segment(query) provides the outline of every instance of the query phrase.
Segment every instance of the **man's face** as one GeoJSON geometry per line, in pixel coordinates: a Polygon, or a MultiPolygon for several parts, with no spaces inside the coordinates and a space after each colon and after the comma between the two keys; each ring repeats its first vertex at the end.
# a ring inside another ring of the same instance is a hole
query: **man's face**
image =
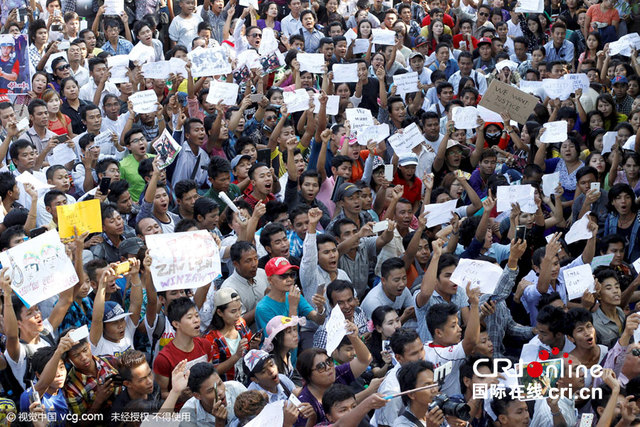
{"type": "Polygon", "coordinates": [[[301,9],[301,1],[299,0],[292,0],[289,4],[289,9],[291,10],[292,14],[298,15],[300,13],[301,9]]]}
{"type": "Polygon", "coordinates": [[[388,13],[387,15],[386,13],[384,20],[385,28],[390,29],[391,29],[397,20],[398,18],[396,14],[392,13],[388,13]]]}
{"type": "Polygon", "coordinates": [[[438,338],[438,342],[446,346],[454,345],[460,342],[462,338],[462,329],[459,324],[458,317],[457,315],[450,315],[447,320],[447,322],[443,325],[442,329],[436,328],[435,336],[438,338]]]}
{"type": "Polygon", "coordinates": [[[230,175],[227,173],[221,173],[214,178],[210,178],[210,181],[214,190],[219,191],[225,192],[229,190],[230,184],[230,175]]]}
{"type": "Polygon", "coordinates": [[[41,312],[40,311],[39,306],[35,305],[28,309],[23,306],[20,313],[20,320],[17,320],[18,327],[23,331],[33,333],[38,333],[44,331],[44,325],[41,312]]]}
{"type": "Polygon", "coordinates": [[[437,140],[439,136],[439,128],[440,130],[439,120],[435,118],[429,118],[424,121],[424,133],[427,138],[431,141],[437,140]]]}
{"type": "Polygon", "coordinates": [[[146,151],[147,141],[145,137],[142,133],[136,133],[131,136],[129,142],[128,148],[130,152],[136,156],[146,156],[146,151]]]}
{"type": "MultiPolygon", "coordinates": [[[[411,399],[416,401],[423,405],[428,406],[432,402],[433,398],[439,394],[439,387],[435,387],[415,392],[410,394],[411,399]]],[[[434,374],[432,370],[425,370],[417,374],[416,381],[416,388],[424,387],[430,385],[437,384],[434,380],[434,374]]]]}
{"type": "Polygon", "coordinates": [[[332,242],[327,242],[322,244],[318,245],[318,262],[321,268],[328,272],[333,272],[337,271],[339,254],[338,253],[337,246],[332,242]]]}
{"type": "Polygon", "coordinates": [[[76,367],[77,370],[85,374],[89,372],[95,364],[91,350],[89,342],[87,341],[82,345],[75,349],[70,350],[67,352],[67,356],[72,365],[76,367]]]}
{"type": "Polygon", "coordinates": [[[221,401],[223,406],[226,406],[226,392],[224,383],[216,372],[206,380],[201,384],[200,389],[196,392],[194,392],[194,396],[199,400],[207,407],[213,407],[214,403],[221,401]]]}
{"type": "Polygon", "coordinates": [[[325,43],[322,47],[321,51],[324,55],[325,61],[330,61],[332,57],[334,52],[334,48],[335,48],[333,43],[325,43]]]}
{"type": "Polygon", "coordinates": [[[31,116],[31,119],[34,125],[40,127],[47,127],[49,122],[49,117],[48,108],[45,106],[36,106],[33,113],[31,116]]]}
{"type": "Polygon", "coordinates": [[[514,44],[514,49],[516,56],[520,59],[522,59],[526,57],[527,48],[526,44],[520,43],[521,42],[517,42],[515,43],[514,44]]]}
{"type": "Polygon", "coordinates": [[[479,165],[480,171],[481,173],[486,176],[492,175],[495,171],[496,166],[497,162],[497,158],[493,157],[487,157],[480,162],[480,167],[479,165]]]}
{"type": "Polygon", "coordinates": [[[10,239],[8,248],[10,249],[26,241],[28,237],[24,234],[18,234],[16,235],[10,239]]]}
{"type": "Polygon", "coordinates": [[[413,214],[412,205],[408,203],[397,203],[395,215],[397,223],[397,228],[407,229],[410,225],[413,218],[413,214]]]}
{"type": "Polygon", "coordinates": [[[625,253],[625,245],[621,242],[609,243],[606,254],[615,254],[610,264],[612,266],[617,266],[621,265],[624,259],[625,253]]]}
{"type": "Polygon", "coordinates": [[[421,73],[424,67],[424,58],[420,56],[416,56],[410,59],[410,63],[412,70],[416,72],[421,73]]]}
{"type": "Polygon", "coordinates": [[[396,354],[396,358],[400,364],[405,364],[410,362],[414,362],[424,360],[425,356],[424,343],[418,338],[413,342],[405,345],[404,350],[402,354],[396,354]]]}
{"type": "Polygon", "coordinates": [[[448,47],[441,47],[436,53],[436,58],[440,63],[449,61],[449,51],[448,47]]]}
{"type": "Polygon", "coordinates": [[[541,323],[537,323],[536,327],[538,331],[538,336],[541,342],[546,345],[551,347],[555,346],[558,342],[558,337],[562,333],[554,333],[550,331],[549,326],[541,323]]]}
{"type": "Polygon", "coordinates": [[[105,218],[103,222],[103,228],[105,233],[109,235],[116,236],[114,235],[120,236],[124,231],[124,222],[119,212],[115,210],[111,217],[105,218]]]}
{"type": "Polygon", "coordinates": [[[342,40],[336,43],[335,52],[336,57],[340,58],[344,58],[346,56],[347,48],[347,42],[342,40]]]}
{"type": "Polygon", "coordinates": [[[172,325],[176,330],[181,332],[190,337],[196,337],[201,335],[200,331],[200,327],[201,323],[199,313],[195,307],[191,307],[182,317],[179,322],[177,321],[172,322],[172,325]]]}
{"type": "Polygon", "coordinates": [[[108,118],[115,121],[118,117],[120,110],[120,103],[117,98],[110,97],[106,103],[104,105],[104,109],[106,114],[108,118]]]}
{"type": "Polygon", "coordinates": [[[335,305],[339,306],[344,315],[347,320],[352,320],[355,312],[355,309],[358,305],[358,301],[351,289],[343,289],[343,290],[332,293],[331,297],[335,305]]]}
{"type": "Polygon", "coordinates": [[[279,376],[278,369],[273,360],[274,359],[270,359],[265,362],[263,367],[261,371],[253,374],[253,376],[256,380],[255,382],[263,388],[270,390],[277,387],[280,382],[279,376]]]}
{"type": "Polygon", "coordinates": [[[198,199],[200,197],[196,189],[192,189],[183,195],[182,199],[178,199],[178,204],[187,212],[193,214],[193,208],[195,203],[198,199]]]}
{"type": "Polygon", "coordinates": [[[566,34],[566,30],[562,28],[555,28],[552,33],[553,41],[555,46],[558,47],[562,45],[565,39],[566,34]]]}
{"type": "Polygon", "coordinates": [[[562,77],[565,73],[565,69],[563,65],[561,64],[554,64],[552,68],[550,77],[554,79],[558,79],[562,77]]]}
{"type": "Polygon", "coordinates": [[[315,25],[315,20],[312,14],[310,13],[306,13],[302,19],[301,19],[303,27],[310,31],[312,30],[315,25]]]}
{"type": "Polygon", "coordinates": [[[498,420],[500,421],[500,425],[504,427],[513,427],[528,426],[530,423],[530,418],[526,402],[521,401],[517,400],[514,400],[508,404],[506,410],[506,414],[498,416],[498,420]]]}
{"type": "Polygon", "coordinates": [[[54,172],[52,178],[47,182],[51,185],[54,185],[54,188],[64,192],[68,191],[70,187],[69,177],[69,173],[64,169],[59,169],[54,172]]]}
{"type": "Polygon", "coordinates": [[[305,212],[304,214],[300,214],[295,217],[292,225],[295,232],[300,238],[304,239],[308,230],[309,222],[308,216],[305,212]]]}
{"type": "Polygon", "coordinates": [[[275,257],[289,257],[289,241],[287,236],[284,231],[280,231],[270,236],[270,242],[269,246],[265,247],[270,256],[275,257]]]}
{"type": "Polygon", "coordinates": [[[19,171],[29,170],[35,167],[35,163],[37,156],[37,152],[32,146],[27,146],[27,147],[19,151],[18,158],[13,160],[17,167],[19,171]]]}
{"type": "Polygon", "coordinates": [[[194,11],[196,6],[194,0],[180,0],[179,4],[182,10],[186,15],[190,15],[194,11]]]}
{"type": "Polygon", "coordinates": [[[94,80],[94,82],[96,82],[100,81],[107,72],[107,68],[105,64],[96,64],[93,69],[92,73],[91,74],[94,80]]]}
{"type": "Polygon", "coordinates": [[[617,98],[625,98],[628,87],[628,84],[624,83],[617,83],[613,85],[613,90],[616,97],[617,98]]]}
{"type": "Polygon", "coordinates": [[[259,168],[254,171],[252,177],[252,183],[255,190],[262,194],[270,194],[273,184],[273,176],[270,169],[265,166],[259,168]]]}
{"type": "Polygon", "coordinates": [[[463,57],[459,59],[458,64],[462,75],[469,75],[471,72],[473,65],[472,59],[467,57],[463,57]]]}
{"type": "Polygon", "coordinates": [[[447,105],[453,98],[453,88],[449,87],[443,87],[439,97],[440,100],[443,105],[447,105]]]}
{"type": "Polygon", "coordinates": [[[71,45],[68,50],[67,52],[69,61],[74,63],[79,62],[82,60],[82,53],[81,49],[79,45],[71,45]]]}
{"type": "Polygon", "coordinates": [[[116,209],[122,214],[130,214],[132,210],[132,199],[130,194],[129,191],[124,191],[120,196],[117,201],[116,209]]]}
{"type": "Polygon", "coordinates": [[[591,349],[597,347],[596,336],[596,331],[591,321],[584,323],[577,323],[572,333],[572,337],[574,342],[578,348],[583,349],[591,349]]]}
{"type": "Polygon", "coordinates": [[[60,206],[65,205],[67,204],[67,200],[66,196],[60,195],[59,195],[52,200],[49,206],[46,206],[46,210],[53,216],[54,221],[58,222],[57,221],[57,207],[60,206]]]}
{"type": "Polygon", "coordinates": [[[339,402],[334,403],[329,413],[326,414],[327,418],[331,423],[335,423],[345,415],[355,408],[357,405],[356,398],[349,398],[349,399],[339,402]]]}
{"type": "Polygon", "coordinates": [[[478,48],[480,55],[483,60],[487,60],[491,57],[492,51],[492,46],[486,43],[485,43],[478,48]]]}
{"type": "Polygon", "coordinates": [[[241,258],[238,262],[232,262],[236,270],[240,276],[246,279],[252,279],[256,276],[258,267],[258,258],[256,250],[253,248],[242,253],[241,258]]]}
{"type": "Polygon", "coordinates": [[[477,13],[477,27],[479,28],[488,20],[490,12],[487,8],[480,8],[477,13]]]}
{"type": "Polygon", "coordinates": [[[342,205],[346,213],[353,215],[358,215],[361,210],[361,192],[359,191],[347,197],[343,197],[342,205]]]}
{"type": "Polygon", "coordinates": [[[390,271],[387,277],[382,277],[382,282],[383,288],[386,294],[396,297],[400,296],[406,288],[407,284],[407,275],[405,269],[396,269],[390,271]]]}
{"type": "Polygon", "coordinates": [[[338,176],[342,176],[345,180],[347,180],[351,178],[352,170],[352,166],[351,162],[343,162],[343,163],[339,165],[337,169],[332,167],[332,170],[335,170],[334,175],[338,176]]]}
{"type": "Polygon", "coordinates": [[[0,110],[0,122],[2,126],[6,128],[8,126],[9,122],[15,121],[16,119],[15,111],[14,111],[13,107],[10,107],[0,110]]]}
{"type": "Polygon", "coordinates": [[[201,229],[209,230],[213,230],[218,227],[219,219],[219,213],[218,209],[214,209],[213,211],[206,213],[203,218],[202,215],[198,215],[197,221],[199,222],[201,229]]]}
{"type": "Polygon", "coordinates": [[[102,118],[101,113],[99,109],[87,110],[84,122],[89,132],[98,135],[101,126],[102,118]]]}
{"type": "Polygon", "coordinates": [[[492,47],[493,53],[497,55],[499,53],[503,51],[504,44],[501,40],[497,39],[494,39],[492,42],[492,47]]]}
{"type": "Polygon", "coordinates": [[[162,234],[162,229],[156,220],[152,218],[144,218],[138,223],[138,227],[142,235],[143,236],[157,234],[162,234]]]}
{"type": "Polygon", "coordinates": [[[153,392],[154,384],[154,375],[148,363],[144,362],[140,366],[136,367],[131,370],[131,381],[125,381],[124,384],[128,389],[132,389],[136,394],[145,395],[151,394],[153,392]]]}

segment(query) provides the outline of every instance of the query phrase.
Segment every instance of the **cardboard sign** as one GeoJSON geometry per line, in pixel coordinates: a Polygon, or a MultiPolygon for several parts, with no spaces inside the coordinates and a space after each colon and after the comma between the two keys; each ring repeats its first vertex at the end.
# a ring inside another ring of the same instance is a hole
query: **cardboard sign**
{"type": "Polygon", "coordinates": [[[521,124],[525,124],[528,118],[534,112],[534,107],[538,104],[538,100],[535,96],[526,93],[514,87],[494,79],[489,86],[480,103],[484,107],[495,112],[501,112],[508,111],[512,119],[521,124]]]}

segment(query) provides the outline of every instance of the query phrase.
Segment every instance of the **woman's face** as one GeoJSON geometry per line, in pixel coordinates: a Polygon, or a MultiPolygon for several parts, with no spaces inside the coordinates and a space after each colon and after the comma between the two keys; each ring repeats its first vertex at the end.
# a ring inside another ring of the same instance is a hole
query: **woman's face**
{"type": "Polygon", "coordinates": [[[278,8],[276,4],[274,3],[270,5],[267,11],[267,15],[270,17],[275,19],[277,17],[278,13],[278,8]]]}
{"type": "Polygon", "coordinates": [[[224,310],[219,310],[221,309],[216,310],[217,314],[223,318],[225,325],[235,325],[238,320],[240,319],[241,315],[242,306],[241,301],[237,300],[229,303],[224,310]]]}
{"type": "Polygon", "coordinates": [[[632,126],[634,130],[634,132],[637,132],[640,127],[640,113],[634,113],[631,117],[629,121],[629,122],[632,126]]]}
{"type": "Polygon", "coordinates": [[[596,37],[593,35],[589,35],[586,41],[587,46],[590,50],[594,50],[597,49],[598,45],[598,41],[596,37]]]}
{"type": "Polygon", "coordinates": [[[70,80],[65,85],[63,92],[63,97],[64,95],[67,99],[71,99],[73,100],[78,98],[79,90],[79,89],[76,83],[70,80]]]}
{"type": "Polygon", "coordinates": [[[336,0],[330,0],[326,2],[326,6],[327,12],[331,13],[335,13],[337,11],[338,5],[338,1],[336,0]]]}
{"type": "Polygon", "coordinates": [[[590,166],[596,169],[600,174],[604,172],[606,168],[606,165],[605,160],[603,156],[599,154],[593,154],[590,159],[589,161],[589,165],[587,166],[590,166]]]}
{"type": "Polygon", "coordinates": [[[340,83],[336,90],[336,94],[340,97],[340,101],[348,101],[350,95],[350,91],[349,86],[345,83],[340,83]]]}
{"type": "Polygon", "coordinates": [[[47,79],[42,75],[39,74],[34,77],[33,82],[33,91],[38,94],[39,94],[43,93],[46,87],[47,83],[47,79]]]}
{"type": "Polygon", "coordinates": [[[376,329],[382,336],[384,340],[394,334],[393,333],[401,327],[400,319],[394,309],[386,314],[382,324],[382,326],[376,326],[376,329]]]}
{"type": "Polygon", "coordinates": [[[269,101],[270,101],[271,104],[278,105],[282,106],[284,103],[283,93],[279,91],[275,91],[272,95],[269,101]]]}
{"type": "MultiPolygon", "coordinates": [[[[597,128],[603,128],[604,126],[603,118],[598,114],[595,114],[591,116],[589,123],[590,130],[593,130],[597,128]]],[[[603,103],[602,101],[597,105],[600,106],[600,103],[606,104],[608,106],[610,105],[609,104],[605,102],[603,103]]]]}
{"type": "Polygon", "coordinates": [[[372,32],[372,28],[371,23],[367,20],[365,20],[359,25],[361,38],[369,38],[370,35],[371,37],[372,32]]]}
{"type": "Polygon", "coordinates": [[[625,142],[631,137],[631,133],[628,129],[624,128],[620,128],[617,133],[617,140],[619,144],[624,145],[625,142]]]}
{"type": "Polygon", "coordinates": [[[632,201],[631,197],[628,193],[624,192],[616,197],[612,202],[613,207],[615,208],[619,215],[625,215],[631,212],[632,201]]]}
{"type": "Polygon", "coordinates": [[[576,160],[578,156],[578,152],[576,150],[575,146],[571,141],[567,140],[562,143],[561,148],[561,154],[562,158],[566,161],[572,161],[576,160]]]}
{"type": "Polygon", "coordinates": [[[597,151],[602,152],[603,148],[603,134],[599,134],[594,140],[594,149],[597,151]]]}
{"type": "Polygon", "coordinates": [[[381,67],[384,66],[384,57],[380,54],[376,54],[373,59],[372,58],[371,64],[374,70],[376,70],[381,67]]]}
{"type": "Polygon", "coordinates": [[[434,35],[436,36],[440,36],[442,35],[444,31],[444,27],[442,22],[438,21],[435,21],[432,27],[434,35]]]}
{"type": "Polygon", "coordinates": [[[627,70],[624,66],[623,64],[619,64],[615,67],[614,74],[615,72],[615,76],[623,76],[627,77],[627,70]]]}
{"type": "Polygon", "coordinates": [[[640,109],[640,97],[639,97],[635,99],[634,100],[632,104],[632,110],[635,110],[640,109]]]}
{"type": "Polygon", "coordinates": [[[631,157],[626,160],[626,161],[623,166],[623,169],[626,174],[628,178],[630,178],[634,180],[638,177],[639,173],[640,167],[632,157],[631,157]]]}
{"type": "Polygon", "coordinates": [[[307,72],[303,72],[300,77],[301,79],[302,88],[312,88],[313,84],[313,76],[311,73],[307,72]]]}
{"type": "Polygon", "coordinates": [[[541,50],[537,49],[532,52],[532,62],[536,64],[537,64],[543,61],[545,56],[544,55],[541,50]]]}
{"type": "Polygon", "coordinates": [[[521,140],[524,144],[529,144],[530,142],[530,134],[529,134],[527,126],[523,126],[520,136],[521,140]]]}
{"type": "Polygon", "coordinates": [[[528,20],[527,23],[528,28],[532,33],[537,34],[539,30],[539,23],[534,20],[528,20]]]}
{"type": "Polygon", "coordinates": [[[449,194],[452,199],[459,199],[461,198],[464,191],[463,187],[462,186],[458,180],[456,178],[451,184],[449,190],[449,194]]]}
{"type": "Polygon", "coordinates": [[[630,96],[634,98],[640,93],[640,86],[637,80],[630,80],[628,84],[627,94],[630,96]]]}
{"type": "Polygon", "coordinates": [[[541,27],[544,28],[548,27],[549,23],[544,14],[539,14],[538,17],[541,27]]]}
{"type": "Polygon", "coordinates": [[[330,387],[335,381],[335,367],[331,358],[325,354],[320,354],[314,355],[313,364],[313,370],[310,378],[310,382],[317,386],[324,388],[330,387]],[[321,369],[317,369],[318,366],[323,363],[326,365],[321,369]]]}
{"type": "Polygon", "coordinates": [[[57,95],[52,96],[52,97],[47,103],[48,112],[51,114],[57,114],[60,110],[60,99],[57,95]]]}
{"type": "Polygon", "coordinates": [[[597,104],[597,110],[602,113],[604,117],[608,117],[612,114],[613,110],[613,106],[609,103],[603,100],[599,100],[597,104]]]}
{"type": "Polygon", "coordinates": [[[283,346],[289,350],[298,348],[299,335],[298,334],[297,326],[293,327],[286,328],[283,332],[284,333],[283,346]]]}
{"type": "Polygon", "coordinates": [[[615,67],[610,65],[607,70],[607,78],[610,80],[614,78],[615,74],[615,67]]]}

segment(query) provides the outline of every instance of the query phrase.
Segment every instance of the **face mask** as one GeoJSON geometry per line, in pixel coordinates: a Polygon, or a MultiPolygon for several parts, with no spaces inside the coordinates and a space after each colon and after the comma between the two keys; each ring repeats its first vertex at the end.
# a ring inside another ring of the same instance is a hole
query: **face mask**
{"type": "Polygon", "coordinates": [[[485,134],[485,138],[487,141],[488,142],[493,144],[498,143],[501,135],[501,132],[493,132],[491,133],[487,133],[485,134]]]}

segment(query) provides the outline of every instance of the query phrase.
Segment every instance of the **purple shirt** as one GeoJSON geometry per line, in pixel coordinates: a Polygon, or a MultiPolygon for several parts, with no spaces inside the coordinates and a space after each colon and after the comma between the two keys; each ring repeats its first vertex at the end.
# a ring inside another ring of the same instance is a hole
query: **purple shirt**
{"type": "MultiPolygon", "coordinates": [[[[305,386],[298,397],[301,402],[307,402],[311,404],[317,416],[316,420],[316,424],[322,423],[327,421],[322,405],[311,393],[307,386],[305,386]]],[[[356,380],[351,370],[349,363],[346,363],[335,367],[336,375],[335,383],[347,385],[356,380]]],[[[297,427],[302,427],[306,425],[306,419],[301,417],[300,416],[294,426],[297,427]]]]}

